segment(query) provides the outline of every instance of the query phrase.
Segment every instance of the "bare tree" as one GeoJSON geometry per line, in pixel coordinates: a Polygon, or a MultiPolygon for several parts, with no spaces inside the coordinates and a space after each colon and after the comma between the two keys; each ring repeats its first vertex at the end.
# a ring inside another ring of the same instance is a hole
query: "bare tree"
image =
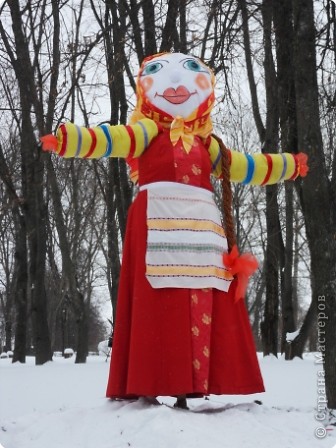
{"type": "Polygon", "coordinates": [[[334,237],[336,225],[336,215],[335,178],[329,178],[325,162],[319,116],[318,87],[316,68],[314,12],[312,0],[307,1],[293,0],[294,31],[294,58],[296,62],[295,76],[296,98],[296,107],[298,130],[298,144],[300,148],[304,148],[309,156],[311,169],[310,176],[300,186],[300,196],[304,213],[308,240],[311,254],[312,288],[314,308],[318,311],[319,327],[326,337],[321,339],[320,347],[324,357],[327,396],[329,408],[336,409],[336,342],[334,329],[336,324],[336,241],[334,237]],[[328,318],[323,319],[323,311],[328,318]]]}
{"type": "Polygon", "coordinates": [[[3,350],[6,352],[12,349],[13,330],[14,318],[14,264],[14,253],[13,249],[14,243],[14,235],[13,222],[11,214],[11,207],[8,196],[6,193],[6,189],[0,184],[0,195],[2,205],[0,209],[0,267],[0,316],[2,313],[3,321],[0,317],[0,351],[3,350]]]}

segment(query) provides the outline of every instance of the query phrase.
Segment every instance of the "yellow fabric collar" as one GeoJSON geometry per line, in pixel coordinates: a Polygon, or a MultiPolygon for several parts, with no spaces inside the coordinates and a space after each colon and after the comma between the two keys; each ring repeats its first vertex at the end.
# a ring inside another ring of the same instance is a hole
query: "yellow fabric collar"
{"type": "Polygon", "coordinates": [[[191,116],[186,119],[180,116],[172,117],[166,114],[152,105],[146,100],[141,102],[141,109],[137,106],[130,119],[130,124],[133,124],[143,118],[149,118],[160,124],[164,128],[170,129],[170,140],[174,146],[181,139],[185,152],[189,153],[193,144],[195,135],[205,139],[212,133],[213,128],[210,116],[210,112],[212,108],[214,99],[212,94],[191,116]]]}

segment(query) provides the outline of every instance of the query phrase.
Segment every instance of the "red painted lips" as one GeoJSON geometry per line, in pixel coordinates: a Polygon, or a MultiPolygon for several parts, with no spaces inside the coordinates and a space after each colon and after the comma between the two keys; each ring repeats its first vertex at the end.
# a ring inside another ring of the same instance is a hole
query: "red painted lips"
{"type": "Polygon", "coordinates": [[[190,96],[197,92],[195,92],[191,93],[185,86],[178,86],[176,89],[171,87],[167,88],[163,93],[163,94],[158,96],[162,96],[164,99],[173,104],[181,104],[188,100],[190,96]]]}

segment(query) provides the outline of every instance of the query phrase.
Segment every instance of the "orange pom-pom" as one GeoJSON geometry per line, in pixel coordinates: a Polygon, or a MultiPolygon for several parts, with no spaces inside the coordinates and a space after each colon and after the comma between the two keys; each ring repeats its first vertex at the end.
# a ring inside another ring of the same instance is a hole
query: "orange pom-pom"
{"type": "Polygon", "coordinates": [[[234,245],[230,253],[223,254],[223,258],[224,264],[231,274],[236,276],[237,280],[237,286],[235,294],[235,301],[245,297],[247,287],[249,278],[258,268],[258,262],[253,255],[248,253],[246,254],[239,255],[238,247],[234,245]]]}
{"type": "Polygon", "coordinates": [[[299,165],[299,174],[301,177],[305,177],[307,174],[309,170],[308,163],[307,165],[308,159],[308,158],[307,154],[301,152],[296,155],[296,158],[299,165]]]}
{"type": "Polygon", "coordinates": [[[42,147],[43,151],[51,151],[56,152],[58,144],[58,140],[57,139],[54,135],[50,134],[40,137],[40,141],[42,142],[42,147]]]}

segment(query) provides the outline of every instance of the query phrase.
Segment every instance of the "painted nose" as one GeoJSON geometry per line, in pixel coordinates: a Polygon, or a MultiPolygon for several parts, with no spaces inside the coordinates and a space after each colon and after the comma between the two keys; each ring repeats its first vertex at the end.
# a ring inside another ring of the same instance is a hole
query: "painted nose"
{"type": "Polygon", "coordinates": [[[181,79],[181,75],[180,71],[176,70],[175,70],[171,72],[170,76],[171,82],[176,83],[180,81],[181,79]]]}

